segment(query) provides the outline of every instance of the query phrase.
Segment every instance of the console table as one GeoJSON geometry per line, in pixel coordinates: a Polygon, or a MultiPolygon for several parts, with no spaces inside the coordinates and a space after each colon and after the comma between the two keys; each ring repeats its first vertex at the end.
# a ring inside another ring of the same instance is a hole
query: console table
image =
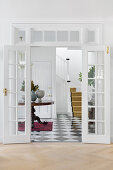
{"type": "MultiPolygon", "coordinates": [[[[34,127],[34,122],[36,119],[39,123],[43,124],[47,124],[47,122],[42,122],[38,116],[36,116],[35,111],[36,111],[34,107],[39,106],[53,105],[54,103],[54,101],[44,101],[40,102],[31,102],[31,115],[32,123],[32,127],[34,127]]],[[[25,103],[17,103],[20,105],[25,105],[25,103]]]]}

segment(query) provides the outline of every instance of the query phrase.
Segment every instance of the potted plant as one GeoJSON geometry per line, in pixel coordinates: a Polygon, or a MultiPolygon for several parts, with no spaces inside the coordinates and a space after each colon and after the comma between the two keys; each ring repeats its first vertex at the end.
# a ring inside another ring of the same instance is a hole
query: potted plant
{"type": "MultiPolygon", "coordinates": [[[[88,78],[94,78],[95,76],[95,66],[91,66],[89,69],[88,74],[88,78]]],[[[95,81],[93,79],[89,79],[88,82],[88,86],[93,86],[91,87],[95,88],[95,81]]],[[[82,82],[82,71],[81,73],[80,71],[78,80],[81,82],[82,82]]]]}
{"type": "MultiPolygon", "coordinates": [[[[90,79],[90,78],[94,78],[95,76],[95,66],[91,66],[89,69],[88,74],[88,79],[89,77],[88,82],[88,91],[89,91],[93,92],[95,87],[95,83],[94,79],[90,79]]],[[[88,95],[88,101],[89,105],[95,105],[95,95],[96,94],[92,93],[88,95]]],[[[81,73],[80,71],[78,80],[81,82],[82,82],[82,71],[81,73]]]]}

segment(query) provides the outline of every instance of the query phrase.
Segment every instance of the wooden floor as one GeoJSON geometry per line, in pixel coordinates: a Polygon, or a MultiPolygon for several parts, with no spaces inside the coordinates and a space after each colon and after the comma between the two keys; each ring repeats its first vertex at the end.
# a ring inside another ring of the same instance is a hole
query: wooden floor
{"type": "Polygon", "coordinates": [[[40,143],[22,144],[4,145],[0,144],[0,170],[113,170],[113,145],[104,145],[92,144],[72,143],[60,143],[56,142],[58,143],[40,143]]]}

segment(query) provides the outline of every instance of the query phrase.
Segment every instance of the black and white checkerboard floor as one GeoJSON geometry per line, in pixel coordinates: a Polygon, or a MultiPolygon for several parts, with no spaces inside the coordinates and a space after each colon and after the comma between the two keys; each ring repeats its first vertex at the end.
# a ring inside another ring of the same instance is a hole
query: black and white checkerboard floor
{"type": "Polygon", "coordinates": [[[80,118],[74,117],[69,117],[68,115],[64,114],[58,114],[57,118],[56,119],[52,119],[48,120],[53,122],[53,129],[54,130],[50,131],[31,132],[31,142],[81,142],[82,126],[82,120],[80,118]]]}

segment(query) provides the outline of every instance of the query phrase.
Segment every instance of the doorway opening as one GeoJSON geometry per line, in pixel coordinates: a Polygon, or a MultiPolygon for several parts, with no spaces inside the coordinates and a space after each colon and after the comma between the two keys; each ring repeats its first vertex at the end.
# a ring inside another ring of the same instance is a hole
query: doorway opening
{"type": "MultiPolygon", "coordinates": [[[[44,90],[44,96],[42,99],[43,102],[51,101],[55,104],[45,106],[41,106],[35,107],[35,115],[39,117],[42,122],[48,122],[47,126],[42,124],[40,129],[36,130],[32,129],[31,136],[31,142],[47,142],[51,141],[56,142],[70,142],[68,141],[81,142],[82,140],[82,93],[81,89],[82,73],[82,50],[77,50],[73,47],[31,47],[31,79],[35,85],[39,85],[39,90],[44,90]]],[[[37,102],[39,101],[39,97],[36,101],[37,102]]]]}
{"type": "MultiPolygon", "coordinates": [[[[56,48],[55,46],[49,47],[41,47],[37,46],[33,47],[19,46],[6,46],[4,56],[4,94],[4,139],[3,143],[23,143],[30,142],[32,138],[30,140],[31,126],[31,105],[34,107],[38,106],[37,108],[36,116],[43,116],[43,114],[50,113],[48,117],[40,117],[42,121],[51,121],[52,130],[37,130],[33,131],[32,137],[37,137],[38,141],[73,141],[69,139],[68,140],[66,135],[71,136],[68,130],[69,127],[73,127],[72,118],[69,123],[69,118],[73,116],[67,109],[66,115],[68,116],[68,120],[61,119],[62,115],[56,112],[56,106],[58,98],[56,102],[56,48]],[[44,90],[45,96],[42,98],[43,102],[40,102],[40,98],[38,93],[38,101],[34,101],[34,97],[37,97],[34,93],[39,85],[39,90],[44,90]],[[33,95],[31,89],[31,80],[33,80],[33,84],[37,86],[33,87],[33,95]],[[59,122],[62,122],[64,126],[66,123],[70,125],[64,129],[64,128],[59,122]],[[34,79],[31,78],[30,74],[34,75],[34,79]],[[35,67],[36,72],[32,71],[35,67]],[[51,70],[48,73],[47,69],[51,70]],[[61,116],[58,121],[58,116],[61,116]],[[37,81],[35,82],[35,76],[37,81]],[[31,97],[33,98],[31,103],[31,97]],[[59,131],[60,128],[63,131],[59,131]],[[45,101],[50,101],[48,103],[45,101]],[[39,107],[40,103],[41,107],[39,107]],[[54,127],[56,126],[56,130],[54,127]]],[[[82,49],[82,87],[82,127],[82,141],[86,143],[110,143],[110,123],[109,125],[110,117],[110,60],[109,47],[106,53],[106,46],[90,46],[82,49]]],[[[71,83],[69,71],[69,59],[68,57],[67,82],[66,81],[69,94],[74,91],[74,95],[76,92],[75,86],[70,88],[69,84],[71,83]]],[[[73,98],[77,97],[72,95],[73,98]]],[[[60,90],[58,90],[57,94],[58,94],[60,90]]]]}

